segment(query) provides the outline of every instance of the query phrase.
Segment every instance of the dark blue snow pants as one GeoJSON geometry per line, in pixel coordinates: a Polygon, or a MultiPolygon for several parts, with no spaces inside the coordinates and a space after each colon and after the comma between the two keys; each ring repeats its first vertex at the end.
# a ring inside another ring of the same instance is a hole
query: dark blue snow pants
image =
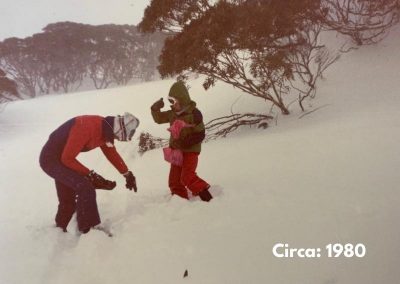
{"type": "Polygon", "coordinates": [[[59,202],[58,209],[55,219],[56,225],[63,228],[66,228],[76,210],[77,213],[78,229],[82,231],[98,224],[101,223],[96,201],[96,191],[88,179],[62,164],[60,160],[61,152],[53,147],[49,140],[48,143],[44,146],[40,155],[40,166],[49,176],[55,179],[56,188],[59,202]]]}

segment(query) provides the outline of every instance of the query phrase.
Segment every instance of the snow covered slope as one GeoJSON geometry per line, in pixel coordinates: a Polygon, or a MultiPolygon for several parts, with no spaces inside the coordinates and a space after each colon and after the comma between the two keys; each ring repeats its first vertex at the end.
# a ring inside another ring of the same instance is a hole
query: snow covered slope
{"type": "MultiPolygon", "coordinates": [[[[76,283],[80,284],[137,283],[348,283],[397,283],[400,276],[399,264],[400,254],[399,204],[400,132],[400,100],[398,83],[400,34],[399,29],[378,45],[366,47],[345,55],[329,69],[311,109],[319,109],[305,116],[296,110],[288,117],[279,116],[273,125],[266,130],[246,129],[226,138],[204,144],[197,173],[213,185],[214,199],[208,205],[196,199],[188,202],[168,195],[168,164],[163,161],[161,150],[151,151],[142,156],[137,155],[137,143],[118,143],[117,147],[137,177],[139,190],[136,194],[125,189],[123,180],[102,155],[100,150],[80,155],[81,161],[107,178],[116,180],[119,185],[112,192],[98,191],[98,203],[103,224],[112,228],[115,237],[109,238],[101,231],[91,231],[88,235],[77,236],[74,221],[69,226],[69,233],[65,234],[55,229],[53,223],[57,202],[53,181],[42,172],[38,164],[38,155],[50,132],[67,119],[80,114],[114,115],[129,111],[141,118],[140,130],[167,137],[166,126],[153,123],[149,109],[152,102],[166,96],[172,81],[153,82],[129,87],[67,95],[51,96],[9,104],[0,115],[0,283],[9,284],[29,283],[33,284],[76,283]],[[363,243],[368,251],[364,258],[328,258],[325,246],[330,243],[363,243]],[[321,248],[321,258],[276,258],[271,249],[278,243],[286,243],[292,248],[321,248]],[[186,269],[189,277],[183,278],[186,269]]],[[[235,111],[253,109],[261,111],[265,106],[227,85],[219,84],[207,93],[201,88],[201,80],[192,80],[190,92],[207,120],[230,113],[232,103],[235,111]]]]}

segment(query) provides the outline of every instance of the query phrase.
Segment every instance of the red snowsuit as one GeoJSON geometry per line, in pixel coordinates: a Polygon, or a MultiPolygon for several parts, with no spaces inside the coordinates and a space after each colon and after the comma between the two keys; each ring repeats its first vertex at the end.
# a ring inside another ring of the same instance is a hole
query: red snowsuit
{"type": "Polygon", "coordinates": [[[169,96],[175,98],[180,104],[182,108],[178,113],[172,110],[165,111],[161,111],[162,106],[157,102],[151,106],[151,113],[155,122],[159,124],[166,123],[170,124],[169,130],[171,133],[169,146],[173,149],[177,149],[183,152],[182,166],[178,166],[171,163],[168,185],[172,193],[188,199],[188,190],[195,196],[199,195],[202,200],[207,192],[208,197],[208,201],[212,198],[208,190],[210,186],[207,182],[202,179],[197,175],[196,170],[198,163],[198,158],[201,151],[201,144],[205,137],[205,129],[201,112],[196,107],[196,103],[190,99],[187,89],[181,82],[177,82],[170,89],[169,96]]]}
{"type": "Polygon", "coordinates": [[[197,175],[196,170],[198,163],[198,159],[199,153],[193,152],[183,152],[183,162],[182,166],[178,166],[171,164],[168,183],[170,189],[172,193],[180,196],[184,198],[188,199],[188,193],[187,188],[191,191],[193,195],[197,196],[200,192],[209,187],[208,183],[203,180],[197,175]]]}

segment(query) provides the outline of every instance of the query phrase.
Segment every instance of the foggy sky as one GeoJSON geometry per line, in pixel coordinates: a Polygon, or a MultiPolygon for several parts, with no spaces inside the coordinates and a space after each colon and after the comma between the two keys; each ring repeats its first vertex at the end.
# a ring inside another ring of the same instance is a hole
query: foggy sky
{"type": "Polygon", "coordinates": [[[96,25],[103,24],[138,24],[142,18],[145,7],[150,3],[150,0],[1,0],[0,15],[0,41],[10,37],[18,37],[23,38],[39,32],[48,24],[56,22],[65,21],[96,25]]]}

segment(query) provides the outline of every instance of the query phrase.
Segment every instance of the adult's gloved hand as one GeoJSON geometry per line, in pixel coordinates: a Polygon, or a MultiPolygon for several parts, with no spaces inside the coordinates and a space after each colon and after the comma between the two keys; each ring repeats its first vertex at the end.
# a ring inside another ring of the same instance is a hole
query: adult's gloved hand
{"type": "Polygon", "coordinates": [[[160,98],[159,100],[154,103],[151,107],[151,110],[156,111],[157,111],[161,110],[164,106],[165,105],[163,99],[164,98],[160,98]]]}
{"type": "Polygon", "coordinates": [[[116,185],[116,182],[114,181],[107,180],[92,170],[86,177],[87,177],[94,187],[95,189],[99,189],[110,190],[114,189],[116,185]]]}
{"type": "Polygon", "coordinates": [[[126,188],[130,190],[134,189],[134,192],[137,192],[136,178],[135,177],[131,171],[128,171],[128,172],[124,174],[124,176],[126,180],[126,188]]]}

